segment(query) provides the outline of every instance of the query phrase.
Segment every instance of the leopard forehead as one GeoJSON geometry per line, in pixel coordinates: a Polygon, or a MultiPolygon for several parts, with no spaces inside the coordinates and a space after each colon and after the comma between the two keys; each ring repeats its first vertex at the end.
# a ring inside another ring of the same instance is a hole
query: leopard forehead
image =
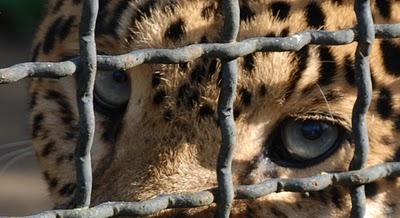
{"type": "MultiPolygon", "coordinates": [[[[97,109],[95,143],[92,151],[94,170],[93,204],[111,200],[120,201],[142,200],[166,193],[201,191],[216,185],[215,166],[220,142],[220,137],[216,111],[221,79],[221,60],[201,57],[194,61],[172,65],[142,65],[127,71],[131,88],[131,93],[128,105],[115,113],[103,113],[97,109]]],[[[354,60],[355,44],[334,47],[309,45],[297,52],[259,52],[238,58],[239,68],[239,82],[234,110],[238,143],[233,162],[234,184],[251,184],[277,177],[299,177],[315,175],[321,172],[347,170],[354,150],[351,140],[346,141],[331,155],[316,165],[299,169],[277,165],[266,156],[265,145],[281,122],[288,118],[322,120],[336,123],[346,129],[351,129],[351,112],[356,96],[354,60]]],[[[136,49],[149,48],[175,48],[197,43],[218,42],[223,23],[219,0],[169,0],[163,1],[141,0],[101,0],[96,29],[97,52],[104,54],[122,54],[136,49]]],[[[76,187],[73,154],[77,138],[76,82],[74,78],[65,78],[60,80],[40,79],[32,81],[30,89],[32,134],[36,151],[55,206],[59,208],[72,207],[71,202],[76,187]]],[[[335,1],[254,0],[240,2],[241,24],[238,40],[261,36],[272,37],[283,37],[309,29],[332,31],[355,26],[355,17],[351,1],[335,1]]],[[[398,78],[400,67],[396,58],[400,55],[400,40],[376,40],[371,55],[371,66],[374,89],[373,101],[368,118],[369,133],[371,146],[368,165],[399,160],[399,111],[398,78]]],[[[235,202],[233,216],[251,215],[265,217],[322,216],[345,216],[349,213],[351,202],[348,189],[340,187],[332,187],[326,190],[302,195],[297,193],[276,193],[252,202],[235,202]]],[[[58,61],[76,56],[79,52],[78,34],[82,0],[55,0],[48,3],[46,14],[34,40],[32,54],[33,61],[58,61]]],[[[368,214],[372,217],[385,214],[396,217],[399,213],[397,179],[388,179],[366,185],[368,214]]],[[[400,21],[400,2],[372,0],[375,23],[395,23],[400,21]]],[[[159,215],[207,216],[214,212],[214,207],[168,211],[159,215]]]]}

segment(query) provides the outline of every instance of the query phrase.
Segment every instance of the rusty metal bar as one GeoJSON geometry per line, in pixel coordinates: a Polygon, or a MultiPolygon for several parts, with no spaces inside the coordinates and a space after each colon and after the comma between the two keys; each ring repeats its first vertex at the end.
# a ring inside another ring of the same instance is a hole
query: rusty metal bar
{"type": "Polygon", "coordinates": [[[78,208],[88,208],[90,205],[92,186],[92,174],[91,157],[90,153],[93,141],[95,129],[95,122],[93,100],[93,91],[97,68],[95,34],[95,28],[99,4],[97,0],[85,0],[83,4],[83,9],[80,30],[80,53],[81,57],[80,70],[77,74],[77,98],[79,114],[79,134],[78,143],[75,149],[75,162],[77,186],[74,198],[74,206],[78,208]]]}

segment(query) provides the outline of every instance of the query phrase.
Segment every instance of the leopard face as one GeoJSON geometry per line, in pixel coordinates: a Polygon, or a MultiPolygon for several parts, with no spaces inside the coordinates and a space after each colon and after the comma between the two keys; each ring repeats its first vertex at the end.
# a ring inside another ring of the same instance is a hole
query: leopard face
{"type": "MultiPolygon", "coordinates": [[[[172,65],[161,64],[143,65],[134,68],[112,72],[98,72],[95,88],[96,132],[92,152],[94,183],[92,205],[107,201],[142,201],[162,194],[200,191],[216,186],[216,162],[221,139],[216,112],[221,79],[221,61],[209,58],[201,58],[194,61],[172,65]]],[[[316,175],[322,172],[347,171],[354,152],[351,130],[351,114],[357,93],[355,82],[354,55],[356,43],[340,46],[306,46],[297,52],[260,52],[239,58],[239,81],[234,114],[237,127],[237,143],[233,163],[234,184],[254,184],[273,178],[304,177],[316,175]]],[[[101,0],[96,30],[97,49],[99,54],[117,55],[144,48],[175,48],[197,43],[218,42],[224,22],[218,0],[170,0],[162,1],[140,0],[101,0]]],[[[32,135],[36,152],[56,208],[69,208],[76,188],[73,154],[77,139],[76,77],[69,77],[58,80],[41,79],[33,80],[30,89],[32,97],[31,107],[32,135]]],[[[353,27],[356,23],[351,1],[333,1],[252,0],[241,2],[241,26],[238,40],[259,36],[286,36],[309,29],[334,30],[353,27]]],[[[373,100],[368,116],[370,147],[368,165],[400,160],[399,134],[400,130],[399,81],[400,65],[396,58],[400,56],[400,40],[375,40],[371,57],[371,66],[373,85],[373,100]]],[[[299,193],[279,192],[251,201],[234,201],[233,217],[347,217],[352,207],[348,188],[335,186],[319,192],[299,193]]],[[[82,0],[49,0],[47,13],[38,29],[33,48],[33,61],[59,61],[77,56],[79,52],[78,32],[82,0]]],[[[397,179],[390,178],[366,185],[367,216],[400,216],[398,201],[399,191],[397,179]]],[[[395,23],[400,21],[400,3],[396,1],[377,1],[371,1],[375,23],[395,23]]],[[[208,207],[164,211],[157,216],[181,216],[207,217],[215,213],[215,204],[208,207]]]]}

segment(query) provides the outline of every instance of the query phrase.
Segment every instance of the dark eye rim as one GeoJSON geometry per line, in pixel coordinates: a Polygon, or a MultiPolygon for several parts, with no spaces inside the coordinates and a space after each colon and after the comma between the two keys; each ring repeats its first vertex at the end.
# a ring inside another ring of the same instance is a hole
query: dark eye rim
{"type": "MultiPolygon", "coordinates": [[[[337,123],[325,120],[319,120],[321,121],[337,127],[338,129],[338,137],[332,147],[330,148],[322,154],[315,158],[309,159],[302,159],[298,157],[295,157],[289,153],[289,151],[283,145],[283,143],[281,135],[282,129],[286,124],[289,120],[295,120],[295,117],[287,117],[276,125],[274,129],[267,139],[264,145],[265,153],[266,157],[267,157],[276,164],[283,167],[292,168],[304,168],[313,166],[322,162],[327,158],[334,154],[341,146],[345,140],[351,141],[351,135],[350,131],[345,128],[337,123]]],[[[315,119],[302,119],[305,121],[315,121],[315,119]]]]}

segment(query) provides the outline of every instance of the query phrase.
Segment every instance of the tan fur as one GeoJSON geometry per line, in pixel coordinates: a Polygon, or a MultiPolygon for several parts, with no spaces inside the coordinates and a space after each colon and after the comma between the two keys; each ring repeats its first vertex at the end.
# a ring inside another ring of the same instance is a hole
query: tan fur
{"type": "MultiPolygon", "coordinates": [[[[198,115],[200,108],[209,104],[216,112],[219,89],[217,84],[220,67],[219,60],[216,66],[217,73],[213,74],[206,82],[195,84],[191,81],[190,73],[197,65],[204,65],[207,70],[211,60],[202,59],[187,63],[187,70],[177,65],[144,65],[128,70],[132,89],[131,95],[116,142],[110,143],[102,139],[105,116],[96,112],[96,133],[93,147],[94,185],[92,205],[107,201],[132,201],[148,199],[161,194],[181,192],[195,192],[216,186],[215,166],[221,137],[216,122],[216,114],[203,118],[198,115]],[[189,109],[177,104],[178,90],[184,84],[188,84],[200,92],[200,100],[189,109]],[[153,98],[162,89],[168,94],[161,104],[155,106],[153,98]],[[154,72],[162,73],[163,78],[159,86],[152,87],[152,76],[154,72]],[[169,121],[164,120],[164,113],[169,110],[174,117],[169,121]]],[[[306,168],[291,168],[279,166],[262,158],[263,144],[279,122],[289,116],[301,119],[312,119],[332,121],[347,130],[351,130],[351,114],[357,90],[346,81],[344,60],[347,55],[354,61],[355,43],[349,45],[330,47],[337,66],[337,71],[332,83],[325,85],[318,84],[321,62],[318,57],[319,46],[311,46],[307,67],[290,96],[286,93],[299,59],[294,52],[256,53],[253,72],[247,72],[244,66],[245,58],[239,58],[240,69],[238,95],[235,107],[242,111],[236,120],[238,145],[235,151],[233,166],[235,184],[253,184],[269,179],[274,172],[280,177],[303,177],[331,171],[347,171],[355,147],[346,139],[336,152],[320,163],[306,168]],[[240,91],[246,89],[252,93],[251,105],[247,106],[242,102],[240,91]],[[326,100],[330,93],[336,93],[339,97],[332,101],[326,100]],[[265,95],[260,95],[260,89],[263,85],[268,89],[265,95]]],[[[118,20],[118,25],[114,27],[117,38],[108,33],[97,36],[97,51],[108,54],[120,54],[142,48],[172,48],[200,42],[204,35],[209,41],[217,41],[223,18],[218,12],[217,0],[180,0],[170,8],[167,1],[161,1],[152,9],[150,14],[134,22],[134,17],[141,16],[137,9],[149,0],[131,0],[118,20]],[[164,37],[171,24],[180,19],[184,22],[185,37],[176,41],[164,37]],[[202,9],[208,6],[213,9],[207,19],[202,16],[202,9]]],[[[61,195],[60,191],[67,184],[75,184],[74,165],[70,158],[77,139],[65,138],[66,131],[76,134],[77,112],[75,92],[76,86],[74,77],[59,80],[41,79],[34,80],[29,91],[37,97],[31,115],[34,128],[38,114],[44,117],[33,142],[46,178],[50,182],[56,178],[57,183],[49,189],[56,207],[70,207],[73,189],[70,194],[61,195]],[[45,98],[50,89],[63,94],[72,111],[72,125],[65,125],[61,119],[65,114],[57,100],[45,98]],[[54,142],[56,148],[44,158],[41,153],[48,142],[54,142]]],[[[371,57],[371,65],[375,81],[374,96],[368,117],[369,135],[371,144],[368,165],[372,165],[392,159],[399,148],[399,131],[394,128],[399,112],[399,79],[386,73],[382,52],[379,45],[380,40],[376,40],[371,57]],[[392,94],[393,112],[388,119],[383,119],[376,110],[380,87],[386,87],[392,94]]],[[[257,217],[347,217],[351,206],[348,188],[337,188],[307,195],[299,193],[275,193],[259,199],[250,201],[236,201],[233,214],[238,217],[252,216],[257,217]]],[[[274,0],[252,0],[240,2],[242,6],[248,3],[255,16],[247,22],[242,22],[238,40],[274,33],[279,36],[287,27],[290,35],[309,29],[305,16],[305,8],[310,1],[286,0],[291,6],[289,16],[282,21],[273,16],[268,7],[274,0]]],[[[55,38],[51,52],[38,52],[38,61],[58,61],[78,54],[78,27],[81,5],[68,0],[54,14],[54,8],[58,1],[49,1],[48,12],[39,28],[33,46],[43,44],[49,29],[60,16],[64,21],[71,16],[76,16],[66,39],[55,38]]],[[[397,205],[399,193],[398,182],[394,180],[381,180],[378,184],[378,193],[367,200],[367,217],[383,216],[398,217],[400,213],[397,205]]],[[[356,23],[351,1],[345,1],[341,4],[330,1],[315,1],[320,3],[326,17],[325,30],[333,31],[342,28],[351,28],[356,23]]],[[[195,209],[168,211],[160,215],[171,216],[177,213],[197,217],[211,216],[215,206],[195,209]]],[[[373,2],[374,19],[378,23],[395,23],[400,21],[400,3],[392,2],[392,15],[390,20],[383,18],[373,2]]],[[[110,0],[100,16],[106,23],[113,19],[115,9],[121,1],[110,0]]]]}

